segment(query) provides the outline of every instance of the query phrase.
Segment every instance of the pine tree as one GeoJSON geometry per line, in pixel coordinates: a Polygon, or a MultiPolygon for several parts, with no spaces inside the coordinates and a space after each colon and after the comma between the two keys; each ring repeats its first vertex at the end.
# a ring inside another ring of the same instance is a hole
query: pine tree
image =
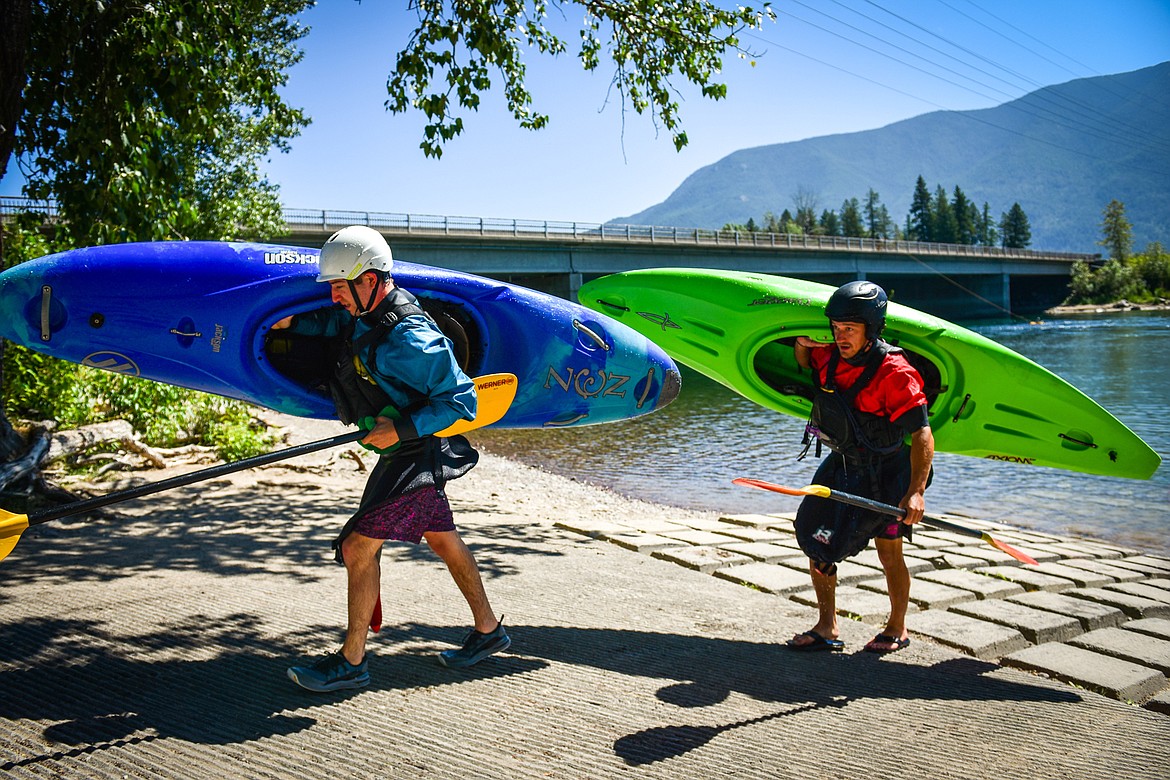
{"type": "Polygon", "coordinates": [[[951,205],[956,222],[956,243],[968,245],[976,243],[975,211],[973,205],[957,184],[954,189],[951,205]]]}
{"type": "Polygon", "coordinates": [[[866,233],[865,227],[861,217],[860,206],[859,202],[857,198],[851,198],[844,201],[841,208],[841,221],[842,235],[849,237],[864,237],[866,233]]]}
{"type": "Polygon", "coordinates": [[[1000,225],[1002,237],[1002,246],[1006,248],[1027,248],[1031,242],[1030,226],[1025,213],[1019,203],[1015,201],[1009,211],[1002,215],[1000,225]]]}
{"type": "Polygon", "coordinates": [[[999,234],[996,224],[991,216],[989,204],[985,201],[977,221],[978,231],[978,242],[981,246],[990,247],[998,246],[999,234]]]}
{"type": "Polygon", "coordinates": [[[932,241],[939,243],[946,243],[951,244],[958,243],[958,221],[949,201],[946,192],[940,184],[936,190],[933,206],[932,233],[932,241]]]}
{"type": "Polygon", "coordinates": [[[822,213],[819,222],[818,231],[821,235],[830,236],[842,236],[841,221],[836,211],[826,209],[822,213]]]}
{"type": "Polygon", "coordinates": [[[1132,226],[1126,217],[1124,204],[1114,198],[1103,211],[1102,239],[1096,243],[1110,250],[1110,259],[1124,262],[1128,259],[1132,248],[1132,226]]]}
{"type": "Polygon", "coordinates": [[[911,205],[907,218],[905,234],[908,241],[930,241],[935,240],[933,234],[933,217],[930,193],[923,177],[919,175],[916,183],[911,205]]]}
{"type": "Polygon", "coordinates": [[[867,193],[863,211],[869,237],[876,239],[884,239],[889,238],[892,225],[888,211],[885,205],[881,203],[879,194],[871,188],[867,193]]]}

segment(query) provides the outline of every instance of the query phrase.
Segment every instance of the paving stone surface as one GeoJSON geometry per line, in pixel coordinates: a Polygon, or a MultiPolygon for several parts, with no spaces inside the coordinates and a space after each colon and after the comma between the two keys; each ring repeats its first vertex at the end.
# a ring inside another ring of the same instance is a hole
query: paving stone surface
{"type": "Polygon", "coordinates": [[[1112,564],[1106,560],[1091,558],[1083,559],[1065,559],[1061,561],[1062,565],[1097,573],[1107,577],[1116,582],[1137,581],[1147,576],[1142,573],[1112,564]]]}
{"type": "Polygon", "coordinates": [[[784,595],[793,593],[808,588],[810,584],[810,577],[808,573],[786,567],[757,562],[747,562],[742,564],[714,570],[715,576],[745,585],[757,588],[765,592],[784,595]]]}
{"type": "Polygon", "coordinates": [[[1063,562],[1042,562],[1034,568],[1038,572],[1071,580],[1078,588],[1097,587],[1116,581],[1113,577],[1096,572],[1088,571],[1084,569],[1071,566],[1063,562]]]}
{"type": "Polygon", "coordinates": [[[802,564],[807,564],[807,560],[799,551],[792,548],[765,542],[735,542],[721,545],[721,548],[742,554],[766,563],[777,563],[784,560],[798,561],[802,564]]]}
{"type": "Polygon", "coordinates": [[[1028,641],[1036,644],[1054,641],[1066,641],[1082,633],[1083,629],[1079,620],[1073,617],[1025,606],[1014,602],[997,599],[989,599],[952,606],[950,611],[1012,628],[1020,632],[1028,641]]]}
{"type": "Polygon", "coordinates": [[[976,573],[988,576],[1000,578],[1018,584],[1026,591],[1043,591],[1058,592],[1071,589],[1077,586],[1071,580],[1040,572],[1031,566],[987,566],[974,569],[976,573]]]}
{"type": "Polygon", "coordinates": [[[1090,630],[1119,625],[1126,621],[1125,613],[1117,607],[1077,598],[1068,595],[1044,592],[1034,592],[1008,597],[1008,601],[1039,609],[1051,611],[1078,619],[1086,630],[1090,630]]]}
{"type": "Polygon", "coordinates": [[[650,533],[625,533],[619,534],[605,535],[601,538],[628,549],[647,553],[663,549],[675,548],[679,546],[679,540],[665,537],[650,533]]]}
{"type": "Polygon", "coordinates": [[[981,599],[1003,598],[1024,592],[1024,588],[1016,583],[993,577],[989,577],[972,571],[960,570],[940,570],[922,573],[918,576],[919,580],[933,582],[969,591],[976,594],[981,599]]]}
{"type": "Polygon", "coordinates": [[[707,546],[717,546],[743,541],[733,537],[707,530],[693,529],[685,529],[677,531],[663,531],[659,535],[679,540],[688,544],[707,546]]]}
{"type": "Polygon", "coordinates": [[[1170,591],[1150,584],[1148,580],[1141,582],[1120,582],[1104,586],[1104,590],[1112,590],[1155,601],[1170,604],[1170,591]]]}
{"type": "Polygon", "coordinates": [[[1163,577],[1170,576],[1170,571],[1167,570],[1165,563],[1155,558],[1148,556],[1133,556],[1129,557],[1124,557],[1111,561],[1116,565],[1125,568],[1132,569],[1151,576],[1163,577]]]}
{"type": "Polygon", "coordinates": [[[1122,627],[1128,630],[1135,631],[1159,638],[1170,640],[1170,619],[1158,618],[1145,618],[1131,621],[1124,623],[1122,627]]]}
{"type": "Polygon", "coordinates": [[[700,546],[692,546],[683,548],[673,548],[653,551],[652,557],[659,558],[705,573],[712,573],[718,569],[733,565],[751,563],[752,559],[746,556],[714,547],[700,546]]]}
{"type": "Polygon", "coordinates": [[[1170,605],[1163,601],[1151,599],[1115,590],[1108,590],[1104,588],[1080,588],[1067,592],[1071,596],[1084,599],[1116,607],[1131,618],[1162,617],[1170,617],[1170,605]]]}
{"type": "Polygon", "coordinates": [[[1164,674],[1170,674],[1170,641],[1115,627],[1096,630],[1071,639],[1069,643],[1076,646],[1159,670],[1164,674]]]}
{"type": "MultiPolygon", "coordinates": [[[[969,526],[994,528],[995,536],[1044,561],[1039,566],[1025,565],[978,540],[935,530],[920,531],[905,547],[905,558],[912,577],[909,630],[979,659],[995,661],[1080,685],[1125,701],[1145,701],[1152,712],[1170,711],[1170,684],[1163,673],[1170,670],[1170,559],[1138,554],[1133,551],[1088,540],[1072,540],[964,519],[969,526]]],[[[665,551],[679,563],[789,600],[812,610],[817,606],[803,554],[791,533],[776,533],[771,516],[723,516],[719,544],[665,551]],[[715,557],[721,553],[741,556],[727,561],[715,557]]],[[[836,605],[840,616],[882,626],[889,615],[887,586],[876,550],[871,547],[839,565],[836,605]]],[[[710,532],[691,529],[680,538],[711,542],[710,532]]],[[[663,552],[645,545],[639,549],[663,558],[663,552]]]]}
{"type": "Polygon", "coordinates": [[[1049,676],[1077,684],[1111,697],[1127,701],[1143,701],[1162,691],[1166,681],[1162,673],[1141,665],[1063,643],[1047,643],[1030,647],[1008,654],[1001,660],[1004,665],[1043,673],[1049,676]]]}
{"type": "Polygon", "coordinates": [[[1028,640],[1017,630],[953,612],[930,609],[915,615],[912,622],[913,633],[926,635],[937,641],[980,659],[996,659],[1028,646],[1028,640]]]}

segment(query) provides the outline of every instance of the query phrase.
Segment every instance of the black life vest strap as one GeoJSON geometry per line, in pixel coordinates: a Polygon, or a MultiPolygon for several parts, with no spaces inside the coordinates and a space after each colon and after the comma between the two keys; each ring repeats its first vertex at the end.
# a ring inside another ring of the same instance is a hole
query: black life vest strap
{"type": "Polygon", "coordinates": [[[352,340],[352,322],[349,335],[352,342],[353,353],[361,359],[362,352],[370,343],[377,343],[408,316],[421,315],[430,319],[430,315],[420,306],[416,297],[399,287],[394,287],[373,311],[361,318],[365,320],[373,320],[376,324],[368,331],[356,340],[352,340]]]}
{"type": "Polygon", "coordinates": [[[851,403],[855,400],[858,394],[871,383],[888,353],[900,353],[901,349],[893,346],[881,339],[877,339],[867,354],[864,370],[855,382],[847,389],[837,389],[836,384],[836,371],[840,362],[840,354],[838,350],[833,350],[826,368],[826,376],[821,388],[829,392],[838,392],[851,403]]]}
{"type": "MultiPolygon", "coordinates": [[[[378,343],[407,317],[418,314],[431,319],[418,303],[417,299],[407,291],[394,287],[375,310],[362,318],[366,321],[375,320],[373,327],[357,339],[353,338],[353,321],[342,335],[334,371],[329,383],[330,390],[340,419],[347,424],[353,424],[363,417],[376,414],[390,404],[389,396],[373,381],[369,363],[363,357],[368,346],[378,343]],[[357,363],[360,363],[369,379],[359,376],[357,363]]],[[[399,385],[409,400],[406,407],[399,410],[405,417],[430,402],[424,394],[412,387],[399,385]]]]}

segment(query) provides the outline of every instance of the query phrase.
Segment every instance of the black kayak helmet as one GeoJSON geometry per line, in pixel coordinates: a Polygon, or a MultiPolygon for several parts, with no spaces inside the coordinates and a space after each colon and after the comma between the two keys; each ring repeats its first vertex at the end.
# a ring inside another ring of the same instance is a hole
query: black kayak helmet
{"type": "Polygon", "coordinates": [[[850,282],[840,287],[830,297],[823,312],[830,321],[847,322],[859,322],[866,324],[866,338],[872,342],[879,337],[885,325],[888,298],[885,292],[880,286],[868,281],[860,280],[850,282]]]}

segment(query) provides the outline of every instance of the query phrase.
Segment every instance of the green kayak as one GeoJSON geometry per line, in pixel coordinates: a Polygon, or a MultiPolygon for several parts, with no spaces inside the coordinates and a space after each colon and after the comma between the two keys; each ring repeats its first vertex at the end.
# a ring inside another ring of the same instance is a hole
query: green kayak
{"type": "MultiPolygon", "coordinates": [[[[937,450],[1019,464],[1061,468],[1086,473],[1148,480],[1160,463],[1160,456],[1127,427],[1081,391],[1033,361],[985,337],[937,317],[890,302],[883,338],[903,349],[925,380],[937,450]]],[[[802,280],[755,273],[678,268],[662,268],[609,275],[584,284],[579,293],[581,303],[613,317],[657,342],[673,359],[708,376],[762,406],[805,419],[811,410],[812,377],[795,363],[792,345],[798,335],[829,342],[832,338],[823,311],[828,298],[836,288],[802,280]]]]}

